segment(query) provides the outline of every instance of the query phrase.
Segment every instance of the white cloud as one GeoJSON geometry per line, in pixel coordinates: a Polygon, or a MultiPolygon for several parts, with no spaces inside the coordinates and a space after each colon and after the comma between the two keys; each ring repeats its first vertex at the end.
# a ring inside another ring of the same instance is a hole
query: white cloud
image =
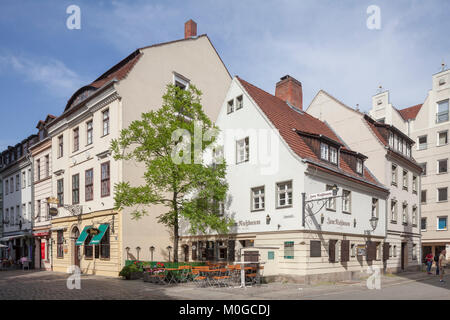
{"type": "Polygon", "coordinates": [[[87,83],[79,74],[69,68],[62,61],[52,58],[46,58],[14,55],[10,54],[3,55],[0,55],[0,68],[17,74],[24,77],[24,81],[32,82],[44,87],[52,94],[59,97],[68,97],[76,90],[87,83]]]}

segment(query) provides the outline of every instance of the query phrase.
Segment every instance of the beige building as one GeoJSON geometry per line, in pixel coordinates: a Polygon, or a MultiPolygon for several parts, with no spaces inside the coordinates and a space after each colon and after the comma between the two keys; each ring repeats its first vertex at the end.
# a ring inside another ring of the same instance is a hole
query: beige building
{"type": "Polygon", "coordinates": [[[367,156],[366,164],[368,168],[380,182],[389,188],[390,193],[386,212],[387,224],[387,234],[386,241],[389,245],[389,258],[384,265],[384,271],[389,272],[396,272],[402,270],[411,270],[420,268],[420,208],[419,197],[421,168],[412,156],[412,147],[414,143],[400,128],[377,121],[353,108],[347,106],[326,92],[321,90],[315,97],[306,112],[324,121],[347,143],[348,147],[367,156]]]}
{"type": "Polygon", "coordinates": [[[140,119],[141,113],[160,108],[167,84],[174,84],[186,89],[192,83],[203,92],[202,103],[208,116],[215,120],[231,80],[230,75],[207,35],[196,36],[196,23],[191,20],[185,24],[185,39],[158,44],[138,49],[107,71],[92,83],[79,89],[69,100],[63,113],[47,127],[52,141],[52,196],[59,199],[58,215],[52,218],[52,238],[55,244],[53,250],[53,270],[64,271],[73,264],[79,266],[82,272],[117,276],[126,259],[155,260],[168,260],[168,246],[172,245],[171,231],[157,222],[157,217],[167,209],[161,205],[149,208],[149,215],[137,221],[130,218],[131,207],[121,212],[114,209],[114,184],[125,180],[134,185],[143,183],[144,168],[132,161],[114,161],[109,150],[111,140],[117,138],[121,129],[125,128],[134,120],[140,119]]]}
{"type": "Polygon", "coordinates": [[[52,265],[51,222],[51,217],[49,213],[49,208],[48,199],[52,196],[51,163],[52,159],[51,154],[51,142],[46,129],[46,125],[53,121],[56,117],[49,114],[44,121],[39,121],[37,125],[38,133],[37,142],[29,148],[32,156],[33,192],[34,209],[33,220],[34,254],[34,268],[48,270],[52,270],[52,265]]]}
{"type": "Polygon", "coordinates": [[[428,253],[438,254],[443,249],[447,248],[448,253],[450,248],[450,232],[448,228],[448,218],[450,211],[450,205],[448,201],[448,190],[450,186],[450,176],[448,172],[448,161],[450,153],[450,147],[448,140],[450,126],[449,115],[450,81],[450,70],[443,70],[432,76],[432,87],[429,91],[424,102],[405,109],[396,109],[390,102],[389,91],[383,92],[373,97],[373,104],[370,114],[376,119],[382,119],[387,123],[395,125],[409,135],[417,143],[412,150],[412,155],[423,168],[421,188],[421,211],[422,217],[421,221],[422,241],[423,250],[422,258],[428,253]]]}

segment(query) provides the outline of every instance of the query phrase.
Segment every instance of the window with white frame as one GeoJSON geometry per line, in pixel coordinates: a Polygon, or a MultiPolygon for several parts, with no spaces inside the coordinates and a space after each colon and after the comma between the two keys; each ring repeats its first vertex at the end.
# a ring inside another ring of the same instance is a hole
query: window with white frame
{"type": "Polygon", "coordinates": [[[239,140],[236,143],[236,164],[244,162],[249,161],[249,139],[247,136],[246,138],[239,140]]]}
{"type": "Polygon", "coordinates": [[[444,188],[439,188],[437,189],[438,195],[438,202],[447,201],[448,199],[447,187],[442,187],[444,188]]]}
{"type": "Polygon", "coordinates": [[[448,159],[442,159],[437,161],[437,168],[438,174],[443,173],[447,173],[447,165],[448,159]]]}
{"type": "MultiPolygon", "coordinates": [[[[332,197],[328,199],[326,203],[326,209],[334,211],[336,210],[336,198],[334,197],[332,197]]],[[[326,188],[327,191],[333,190],[333,186],[331,185],[327,185],[326,188]]]]}
{"type": "Polygon", "coordinates": [[[448,132],[447,130],[445,131],[438,132],[438,136],[437,138],[438,146],[446,145],[448,142],[448,132]]]}
{"type": "Polygon", "coordinates": [[[92,144],[93,140],[93,121],[91,120],[87,122],[86,123],[86,134],[87,138],[86,139],[87,143],[85,144],[89,145],[92,144]]]}
{"type": "Polygon", "coordinates": [[[391,221],[395,223],[397,222],[397,201],[395,200],[391,200],[391,221]]]}
{"type": "Polygon", "coordinates": [[[59,158],[63,156],[63,150],[64,152],[63,143],[63,135],[60,135],[58,138],[58,152],[57,157],[59,158]]]}
{"type": "Polygon", "coordinates": [[[279,208],[292,206],[292,181],[289,181],[285,182],[277,183],[277,207],[279,208]]]}
{"type": "Polygon", "coordinates": [[[334,164],[337,164],[338,161],[337,158],[338,153],[337,148],[333,147],[330,146],[329,151],[329,161],[334,164]]]}
{"type": "Polygon", "coordinates": [[[391,170],[391,184],[396,185],[397,185],[397,165],[393,164],[392,163],[391,170]]]}
{"type": "Polygon", "coordinates": [[[109,109],[107,109],[102,112],[103,120],[103,136],[105,136],[109,134],[110,128],[109,113],[109,109]]]}
{"type": "Polygon", "coordinates": [[[25,188],[26,186],[26,172],[24,171],[22,171],[22,188],[25,188]]]}
{"type": "Polygon", "coordinates": [[[427,164],[426,162],[424,163],[420,163],[419,165],[422,169],[422,176],[426,176],[427,172],[427,164]]]}
{"type": "Polygon", "coordinates": [[[436,122],[439,123],[444,122],[449,120],[449,100],[447,99],[448,100],[444,100],[437,103],[437,107],[436,122]]]}
{"type": "Polygon", "coordinates": [[[351,191],[345,190],[343,190],[342,203],[342,211],[346,213],[351,213],[351,191]]]}
{"type": "Polygon", "coordinates": [[[406,225],[408,222],[408,207],[407,203],[403,203],[402,210],[402,223],[406,225]]]}
{"type": "Polygon", "coordinates": [[[377,217],[378,219],[379,215],[379,199],[375,198],[372,198],[372,209],[371,216],[373,217],[377,217]]]}
{"type": "Polygon", "coordinates": [[[389,145],[392,149],[394,146],[394,136],[392,132],[389,132],[389,145]]]}
{"type": "Polygon", "coordinates": [[[236,110],[238,110],[242,108],[243,106],[243,96],[241,95],[237,97],[236,100],[236,110]]]}
{"type": "Polygon", "coordinates": [[[252,188],[251,191],[251,195],[252,211],[264,210],[265,206],[265,204],[264,185],[260,187],[252,188]]]}
{"type": "Polygon", "coordinates": [[[228,114],[233,112],[234,110],[234,99],[232,99],[228,101],[227,104],[227,112],[228,114]]]}
{"type": "Polygon", "coordinates": [[[328,161],[329,159],[329,146],[327,144],[323,143],[322,142],[320,147],[321,153],[321,159],[328,161]]]}
{"type": "Polygon", "coordinates": [[[357,159],[356,162],[356,169],[357,173],[362,174],[363,174],[363,161],[361,159],[357,159]]]}
{"type": "Polygon", "coordinates": [[[403,184],[403,189],[407,190],[408,188],[408,172],[407,170],[403,170],[403,174],[402,178],[403,184]]]}
{"type": "Polygon", "coordinates": [[[15,182],[16,180],[16,191],[19,191],[20,187],[20,176],[18,173],[16,176],[15,182]]]}
{"type": "Polygon", "coordinates": [[[438,231],[447,230],[447,216],[439,216],[441,217],[437,217],[437,229],[438,231]]]}
{"type": "Polygon", "coordinates": [[[413,175],[412,182],[412,189],[413,193],[417,193],[418,187],[418,179],[416,175],[413,175]]]}
{"type": "Polygon", "coordinates": [[[418,137],[418,150],[422,150],[427,149],[427,135],[423,135],[423,136],[418,137]]]}
{"type": "Polygon", "coordinates": [[[174,72],[173,75],[173,84],[177,87],[183,90],[185,90],[189,88],[189,86],[190,80],[177,73],[174,72]]]}

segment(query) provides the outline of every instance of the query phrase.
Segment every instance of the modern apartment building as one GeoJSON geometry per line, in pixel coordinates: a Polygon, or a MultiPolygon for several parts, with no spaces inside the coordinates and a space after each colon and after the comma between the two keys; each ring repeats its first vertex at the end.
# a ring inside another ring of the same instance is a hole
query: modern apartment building
{"type": "Polygon", "coordinates": [[[1,160],[0,165],[0,178],[3,182],[3,234],[0,243],[7,245],[6,254],[7,258],[15,261],[23,257],[27,257],[30,261],[34,258],[33,253],[32,223],[34,212],[32,202],[32,175],[31,156],[29,152],[29,147],[36,142],[38,136],[32,135],[14,146],[10,146],[4,151],[0,155],[1,160]]]}
{"type": "Polygon", "coordinates": [[[448,169],[448,162],[450,154],[450,146],[448,142],[450,126],[449,115],[450,83],[450,70],[446,70],[443,65],[443,70],[433,75],[431,87],[424,102],[408,108],[398,109],[392,106],[388,90],[374,96],[370,114],[373,118],[382,120],[386,123],[392,124],[408,134],[410,138],[416,142],[415,146],[412,150],[412,154],[423,169],[421,187],[421,209],[422,253],[422,259],[429,251],[436,255],[446,248],[450,253],[450,232],[448,228],[448,220],[450,213],[450,204],[448,200],[450,184],[450,175],[448,169]]]}
{"type": "Polygon", "coordinates": [[[231,77],[207,35],[197,36],[197,24],[190,19],[185,25],[185,38],[178,40],[154,45],[137,49],[90,84],[79,89],[69,100],[63,113],[46,126],[51,140],[52,188],[53,197],[58,198],[58,214],[52,218],[51,236],[55,244],[53,248],[53,270],[66,272],[71,265],[80,266],[81,272],[117,276],[126,259],[155,260],[167,260],[170,253],[168,247],[172,244],[171,231],[158,222],[158,216],[167,209],[162,206],[153,206],[148,210],[150,214],[138,220],[131,219],[131,208],[120,211],[114,209],[114,184],[126,180],[133,185],[145,183],[143,167],[133,161],[116,161],[111,157],[110,144],[112,139],[118,138],[120,131],[125,128],[134,120],[140,119],[142,113],[160,108],[167,84],[174,84],[184,89],[193,84],[203,92],[202,101],[206,114],[213,120],[218,116],[219,109],[231,81],[231,77]]]}
{"type": "Polygon", "coordinates": [[[386,241],[389,247],[389,258],[383,266],[386,272],[396,272],[404,270],[417,270],[420,266],[420,204],[419,200],[420,192],[420,180],[421,168],[412,155],[414,141],[403,132],[403,127],[397,127],[382,121],[377,121],[369,116],[349,107],[326,92],[321,90],[315,97],[308,108],[307,112],[325,122],[347,143],[348,147],[367,156],[366,166],[380,182],[388,188],[390,192],[386,214],[387,224],[387,234],[386,241]]]}
{"type": "Polygon", "coordinates": [[[40,120],[36,127],[38,130],[37,141],[30,148],[32,160],[33,174],[33,198],[35,213],[33,223],[34,251],[34,269],[52,270],[52,257],[50,202],[47,201],[52,197],[52,169],[51,164],[52,160],[51,153],[51,140],[48,134],[46,126],[57,117],[52,115],[48,115],[45,120],[40,120]]]}
{"type": "Polygon", "coordinates": [[[220,213],[234,219],[235,224],[227,235],[213,233],[193,235],[185,233],[182,240],[186,260],[260,261],[264,263],[264,275],[276,279],[286,279],[306,283],[329,280],[348,280],[367,270],[368,266],[380,266],[389,259],[386,242],[386,211],[388,191],[367,169],[364,164],[368,160],[363,154],[350,150],[339,136],[325,123],[304,112],[302,106],[302,84],[290,76],[285,76],[276,85],[275,95],[270,94],[235,76],[223,104],[216,124],[222,130],[222,151],[227,163],[227,179],[229,186],[227,198],[220,213]]]}

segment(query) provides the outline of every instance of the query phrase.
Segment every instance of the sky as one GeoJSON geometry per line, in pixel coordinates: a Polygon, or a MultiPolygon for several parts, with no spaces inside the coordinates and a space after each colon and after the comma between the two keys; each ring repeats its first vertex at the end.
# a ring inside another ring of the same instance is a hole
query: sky
{"type": "Polygon", "coordinates": [[[238,76],[273,94],[279,77],[289,74],[302,82],[304,109],[308,106],[319,90],[323,89],[352,108],[358,104],[362,111],[370,110],[371,99],[380,85],[390,92],[391,104],[400,109],[422,103],[431,87],[431,75],[440,71],[442,61],[450,66],[450,0],[411,1],[283,0],[225,0],[184,0],[86,1],[44,0],[38,1],[0,0],[0,151],[37,132],[36,124],[48,114],[61,115],[67,101],[78,88],[91,82],[138,47],[184,38],[184,23],[191,18],[198,23],[198,34],[207,33],[231,74],[238,76]],[[65,11],[73,4],[80,8],[80,29],[68,29],[66,23],[71,14],[65,11]],[[379,8],[379,29],[368,29],[367,21],[373,22],[374,13],[367,8],[373,4],[379,8]]]}

